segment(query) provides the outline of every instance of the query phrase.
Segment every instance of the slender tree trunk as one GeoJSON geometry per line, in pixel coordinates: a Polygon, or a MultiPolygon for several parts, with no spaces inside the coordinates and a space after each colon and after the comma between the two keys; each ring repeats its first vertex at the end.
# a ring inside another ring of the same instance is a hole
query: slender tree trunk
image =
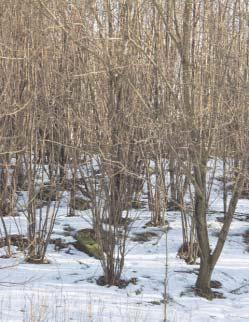
{"type": "Polygon", "coordinates": [[[213,297],[210,285],[212,273],[213,271],[213,267],[211,263],[210,256],[206,256],[208,257],[201,257],[200,267],[197,280],[196,283],[197,293],[198,291],[199,295],[204,296],[210,299],[213,297]]]}
{"type": "Polygon", "coordinates": [[[169,166],[170,184],[170,204],[174,210],[175,206],[176,208],[176,203],[177,197],[175,181],[175,164],[174,159],[171,155],[169,162],[169,166]]]}
{"type": "Polygon", "coordinates": [[[204,157],[202,161],[199,165],[194,167],[194,173],[196,181],[199,187],[200,191],[195,190],[195,204],[194,215],[196,223],[196,227],[198,242],[200,247],[201,257],[200,267],[196,284],[197,289],[199,294],[208,298],[210,298],[212,293],[210,287],[211,276],[213,270],[211,258],[211,250],[210,250],[208,233],[206,213],[207,212],[206,187],[206,173],[207,159],[204,157]]]}

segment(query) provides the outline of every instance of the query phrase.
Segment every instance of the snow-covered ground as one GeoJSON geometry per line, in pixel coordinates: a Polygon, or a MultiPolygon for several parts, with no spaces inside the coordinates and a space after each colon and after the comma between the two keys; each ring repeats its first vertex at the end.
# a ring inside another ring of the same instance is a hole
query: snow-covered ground
{"type": "MultiPolygon", "coordinates": [[[[132,227],[127,247],[127,254],[123,278],[137,278],[137,284],[130,284],[122,290],[116,287],[97,286],[96,280],[102,273],[99,261],[73,248],[56,251],[53,245],[49,245],[48,256],[50,263],[41,265],[25,263],[21,253],[16,252],[15,258],[7,259],[0,258],[0,321],[6,322],[13,321],[58,322],[79,321],[159,321],[163,321],[163,312],[164,308],[163,299],[165,274],[166,242],[165,230],[158,228],[143,228],[145,223],[150,220],[150,213],[146,210],[132,211],[131,215],[137,218],[132,227]],[[153,231],[158,235],[146,242],[131,241],[136,232],[153,231]]],[[[242,233],[249,228],[249,221],[240,221],[240,214],[249,214],[249,200],[239,200],[236,218],[233,222],[224,250],[213,274],[213,279],[221,282],[223,287],[219,290],[224,294],[225,299],[217,299],[210,301],[195,296],[191,288],[195,284],[197,265],[188,265],[176,256],[178,248],[181,244],[181,224],[179,212],[167,212],[170,229],[167,234],[168,250],[168,294],[169,300],[167,311],[169,321],[191,321],[195,322],[222,321],[236,322],[249,321],[249,254],[243,241],[242,233]]],[[[65,227],[69,225],[77,230],[89,226],[89,211],[78,212],[76,217],[67,217],[67,210],[63,203],[57,217],[53,235],[63,237],[65,227]]],[[[12,232],[17,231],[17,227],[25,232],[25,218],[22,213],[19,217],[7,218],[6,221],[12,232]]],[[[215,241],[215,233],[222,225],[215,219],[221,214],[216,213],[209,215],[210,240],[212,245],[215,241]]],[[[211,209],[217,212],[221,210],[222,203],[219,197],[212,202],[211,209]]],[[[72,236],[65,237],[69,243],[72,236]]]]}

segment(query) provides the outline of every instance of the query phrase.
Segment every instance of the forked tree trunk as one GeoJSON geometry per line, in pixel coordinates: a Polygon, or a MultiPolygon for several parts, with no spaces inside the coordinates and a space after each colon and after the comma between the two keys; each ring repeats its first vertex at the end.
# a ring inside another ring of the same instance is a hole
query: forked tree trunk
{"type": "Polygon", "coordinates": [[[229,204],[228,210],[224,217],[224,223],[219,234],[217,243],[213,252],[210,251],[206,214],[207,210],[206,193],[206,164],[203,159],[202,166],[195,169],[195,177],[202,194],[196,191],[195,202],[195,212],[197,236],[201,253],[201,258],[200,267],[196,283],[197,293],[202,296],[212,300],[214,296],[210,286],[211,279],[213,270],[219,258],[224,246],[234,214],[241,190],[245,181],[244,173],[246,168],[247,160],[242,161],[241,170],[237,177],[229,204]]]}

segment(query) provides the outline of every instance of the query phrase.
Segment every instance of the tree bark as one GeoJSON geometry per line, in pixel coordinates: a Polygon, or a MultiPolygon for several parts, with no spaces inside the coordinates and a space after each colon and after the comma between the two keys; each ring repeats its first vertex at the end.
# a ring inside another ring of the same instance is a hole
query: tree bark
{"type": "Polygon", "coordinates": [[[200,267],[198,277],[196,283],[196,287],[198,295],[211,299],[213,298],[213,293],[210,286],[211,278],[213,270],[213,267],[210,260],[210,256],[206,257],[201,257],[200,267]]]}

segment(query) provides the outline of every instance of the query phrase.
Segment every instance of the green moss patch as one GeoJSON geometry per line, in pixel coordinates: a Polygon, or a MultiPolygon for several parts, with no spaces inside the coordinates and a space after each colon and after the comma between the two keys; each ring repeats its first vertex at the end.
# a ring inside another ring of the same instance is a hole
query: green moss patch
{"type": "Polygon", "coordinates": [[[75,237],[77,242],[76,241],[75,248],[77,249],[84,252],[90,256],[97,258],[95,259],[100,259],[102,258],[102,254],[100,245],[97,243],[94,232],[92,229],[83,229],[77,232],[75,237]]]}

